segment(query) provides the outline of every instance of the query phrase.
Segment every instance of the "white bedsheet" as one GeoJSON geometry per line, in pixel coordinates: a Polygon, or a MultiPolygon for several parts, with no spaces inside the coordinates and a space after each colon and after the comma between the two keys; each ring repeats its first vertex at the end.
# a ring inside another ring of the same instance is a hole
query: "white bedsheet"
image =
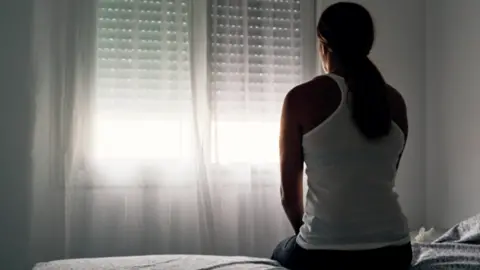
{"type": "Polygon", "coordinates": [[[151,256],[117,257],[103,258],[79,259],[62,260],[43,263],[38,263],[33,270],[108,270],[118,269],[123,270],[129,269],[144,270],[161,270],[159,269],[171,270],[175,269],[182,270],[222,270],[241,269],[264,270],[286,270],[279,266],[276,262],[266,259],[246,257],[211,256],[195,255],[153,255],[151,256]]]}

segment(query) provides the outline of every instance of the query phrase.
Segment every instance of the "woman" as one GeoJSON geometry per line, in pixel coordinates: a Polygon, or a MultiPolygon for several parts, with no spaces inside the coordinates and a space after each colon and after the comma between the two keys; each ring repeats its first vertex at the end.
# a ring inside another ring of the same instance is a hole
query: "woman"
{"type": "Polygon", "coordinates": [[[405,103],[400,93],[386,83],[378,70],[368,57],[374,41],[374,28],[372,19],[368,11],[359,4],[341,2],[328,7],[321,16],[317,29],[324,71],[328,74],[316,78],[291,90],[285,98],[282,115],[280,142],[282,186],[282,202],[286,213],[295,231],[295,235],[281,242],[271,257],[290,269],[409,269],[412,255],[407,221],[398,202],[398,196],[394,190],[394,180],[408,133],[408,123],[405,103]],[[302,180],[304,162],[308,178],[308,191],[304,208],[302,180]]]}

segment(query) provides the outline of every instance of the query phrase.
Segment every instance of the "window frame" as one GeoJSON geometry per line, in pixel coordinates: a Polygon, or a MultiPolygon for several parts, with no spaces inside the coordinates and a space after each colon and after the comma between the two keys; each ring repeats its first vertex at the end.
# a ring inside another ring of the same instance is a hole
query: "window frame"
{"type": "MultiPolygon", "coordinates": [[[[210,91],[211,81],[211,53],[212,9],[212,0],[197,0],[190,1],[189,10],[189,29],[191,80],[191,91],[195,95],[193,107],[205,109],[199,110],[193,121],[213,121],[211,125],[215,125],[217,120],[212,119],[209,111],[212,105],[211,100],[212,95],[210,91]]],[[[301,13],[302,25],[301,30],[303,53],[302,52],[303,81],[309,80],[321,72],[316,34],[316,19],[320,5],[320,0],[313,1],[301,1],[301,13]]],[[[268,168],[277,169],[277,163],[268,162],[248,164],[244,162],[235,162],[228,164],[224,164],[213,158],[211,140],[211,129],[198,133],[203,144],[205,153],[203,154],[207,164],[213,171],[220,172],[224,170],[242,167],[247,165],[261,171],[268,168]]],[[[223,120],[218,120],[220,124],[223,120]]],[[[272,122],[277,121],[272,119],[272,122]]]]}

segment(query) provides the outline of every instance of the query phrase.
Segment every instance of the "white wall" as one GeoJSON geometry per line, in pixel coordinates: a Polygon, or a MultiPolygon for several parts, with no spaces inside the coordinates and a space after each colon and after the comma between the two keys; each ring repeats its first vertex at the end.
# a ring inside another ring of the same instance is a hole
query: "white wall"
{"type": "MultiPolygon", "coordinates": [[[[425,201],[425,47],[425,1],[413,0],[357,0],[356,2],[365,6],[374,18],[377,32],[377,37],[372,54],[372,59],[377,65],[388,82],[399,90],[403,95],[407,102],[410,127],[410,134],[397,179],[397,188],[403,209],[409,219],[411,228],[415,229],[424,224],[426,202],[425,201]]],[[[325,7],[337,1],[331,0],[323,0],[321,4],[325,7]]]]}
{"type": "Polygon", "coordinates": [[[480,0],[427,0],[427,91],[427,132],[426,178],[427,188],[427,213],[426,218],[428,226],[437,226],[443,228],[447,228],[463,219],[480,212],[480,78],[480,0]]]}
{"type": "Polygon", "coordinates": [[[0,93],[0,238],[0,268],[9,270],[26,269],[26,257],[28,252],[29,210],[30,187],[29,183],[30,175],[30,161],[29,150],[31,146],[32,106],[30,97],[31,93],[29,85],[30,79],[29,69],[30,53],[30,30],[32,15],[32,0],[5,0],[0,2],[0,66],[1,82],[0,93]]]}

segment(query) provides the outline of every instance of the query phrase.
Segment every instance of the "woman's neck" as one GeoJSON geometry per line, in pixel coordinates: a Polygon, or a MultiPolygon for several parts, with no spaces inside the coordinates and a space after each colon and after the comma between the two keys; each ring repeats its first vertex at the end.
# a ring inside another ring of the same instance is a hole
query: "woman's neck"
{"type": "Polygon", "coordinates": [[[335,69],[328,70],[330,71],[327,73],[331,73],[337,75],[341,77],[345,77],[345,71],[344,73],[343,69],[339,68],[335,69]]]}
{"type": "Polygon", "coordinates": [[[344,69],[340,63],[333,57],[331,57],[329,62],[328,63],[328,72],[326,73],[332,73],[339,76],[344,77],[345,74],[344,69]]]}

